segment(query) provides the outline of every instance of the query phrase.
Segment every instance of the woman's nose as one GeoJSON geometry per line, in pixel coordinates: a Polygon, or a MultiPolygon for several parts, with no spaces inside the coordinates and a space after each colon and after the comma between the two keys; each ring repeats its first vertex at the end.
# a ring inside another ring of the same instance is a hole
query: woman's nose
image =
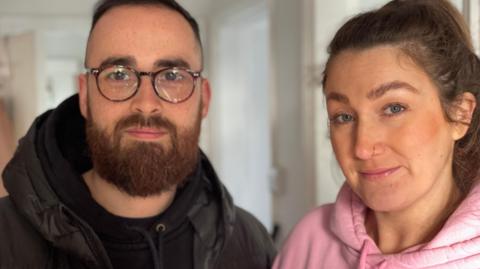
{"type": "Polygon", "coordinates": [[[363,160],[367,160],[371,158],[384,152],[384,146],[381,140],[381,136],[379,131],[377,127],[372,124],[362,122],[358,122],[356,128],[354,143],[354,153],[356,158],[363,160]]]}

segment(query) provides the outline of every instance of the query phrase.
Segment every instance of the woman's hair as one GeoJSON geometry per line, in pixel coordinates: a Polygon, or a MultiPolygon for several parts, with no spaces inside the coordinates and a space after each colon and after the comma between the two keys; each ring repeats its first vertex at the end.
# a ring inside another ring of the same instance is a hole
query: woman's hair
{"type": "Polygon", "coordinates": [[[480,61],[474,52],[468,28],[463,18],[456,8],[446,0],[394,0],[379,9],[357,15],[344,24],[338,31],[328,47],[329,56],[324,73],[323,85],[328,78],[329,65],[340,52],[347,50],[361,50],[383,45],[390,45],[398,48],[410,58],[425,71],[438,88],[443,109],[447,118],[451,121],[456,121],[450,114],[462,93],[469,92],[476,96],[477,106],[474,112],[466,135],[455,143],[453,166],[453,175],[459,188],[465,192],[469,190],[475,179],[479,174],[480,162],[480,111],[479,107],[480,75],[480,61]]]}

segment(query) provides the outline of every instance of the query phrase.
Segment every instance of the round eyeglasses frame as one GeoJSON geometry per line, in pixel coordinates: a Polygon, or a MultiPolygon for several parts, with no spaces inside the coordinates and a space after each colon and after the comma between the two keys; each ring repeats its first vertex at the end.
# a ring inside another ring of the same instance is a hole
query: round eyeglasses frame
{"type": "Polygon", "coordinates": [[[164,68],[154,72],[148,72],[138,71],[128,66],[118,65],[108,65],[103,67],[95,68],[87,68],[86,70],[88,74],[91,74],[95,77],[97,89],[102,96],[108,100],[114,102],[121,102],[126,101],[130,99],[136,95],[141,85],[141,76],[148,76],[152,84],[155,94],[161,99],[166,102],[174,104],[178,104],[186,101],[192,96],[195,89],[198,78],[201,78],[201,71],[197,72],[191,70],[186,68],[178,67],[170,67],[164,68]],[[136,75],[138,82],[135,91],[133,91],[131,95],[125,98],[117,100],[118,99],[112,99],[108,97],[103,93],[99,84],[98,75],[103,71],[112,67],[114,67],[126,69],[132,72],[136,75]],[[192,88],[190,92],[185,98],[178,100],[171,100],[164,97],[159,94],[159,90],[156,85],[155,80],[156,76],[166,70],[170,70],[174,71],[178,70],[182,70],[186,72],[191,76],[193,81],[192,88]]]}

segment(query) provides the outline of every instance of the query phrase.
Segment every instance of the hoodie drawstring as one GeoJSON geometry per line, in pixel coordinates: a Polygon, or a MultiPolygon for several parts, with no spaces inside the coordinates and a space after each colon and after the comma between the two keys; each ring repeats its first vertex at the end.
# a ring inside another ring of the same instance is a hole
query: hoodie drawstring
{"type": "Polygon", "coordinates": [[[140,233],[146,240],[151,251],[153,260],[154,268],[157,269],[162,269],[164,268],[163,263],[163,233],[166,229],[165,225],[163,224],[159,224],[157,225],[156,225],[155,229],[158,235],[158,250],[155,245],[155,244],[148,231],[139,228],[133,227],[129,227],[132,229],[140,233]]]}
{"type": "Polygon", "coordinates": [[[155,229],[157,233],[157,243],[158,250],[157,248],[158,255],[158,259],[163,262],[161,262],[161,267],[159,267],[159,269],[163,269],[164,259],[163,250],[164,242],[164,231],[166,230],[166,226],[164,224],[158,223],[160,224],[157,224],[155,229]]]}
{"type": "Polygon", "coordinates": [[[362,247],[360,259],[358,269],[366,269],[366,262],[370,246],[370,245],[368,241],[369,240],[365,240],[363,245],[362,247]]]}

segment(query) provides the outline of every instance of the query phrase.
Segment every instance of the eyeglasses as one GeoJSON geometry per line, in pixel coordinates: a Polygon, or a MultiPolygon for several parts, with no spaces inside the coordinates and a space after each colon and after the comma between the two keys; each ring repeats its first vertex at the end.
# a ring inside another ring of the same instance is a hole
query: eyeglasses
{"type": "Polygon", "coordinates": [[[87,72],[95,76],[97,87],[102,96],[111,101],[116,102],[120,102],[125,101],[133,97],[139,90],[141,83],[141,76],[149,76],[151,80],[153,88],[157,96],[167,102],[177,104],[185,101],[191,97],[194,91],[197,79],[201,76],[201,72],[195,72],[184,68],[176,67],[172,67],[159,70],[155,72],[140,72],[128,66],[116,65],[112,65],[98,68],[88,68],[87,72]]]}

